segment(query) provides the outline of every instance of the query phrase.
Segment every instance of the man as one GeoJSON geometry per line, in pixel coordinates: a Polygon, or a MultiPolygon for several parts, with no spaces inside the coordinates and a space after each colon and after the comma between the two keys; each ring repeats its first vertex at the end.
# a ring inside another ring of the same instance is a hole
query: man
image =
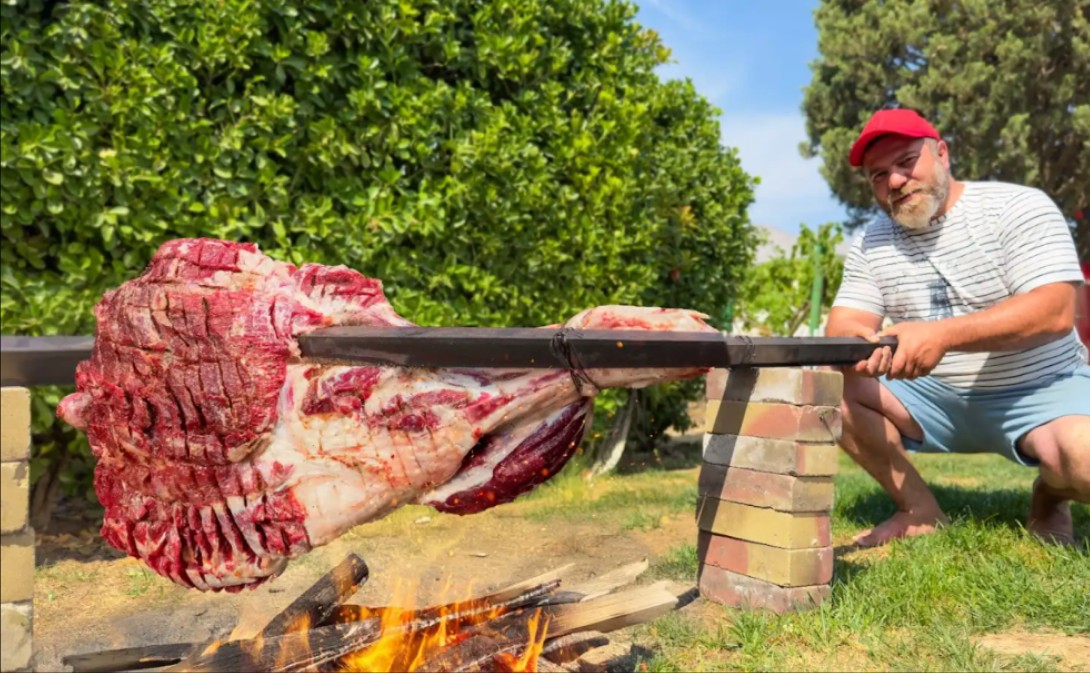
{"type": "Polygon", "coordinates": [[[860,546],[877,546],[899,538],[930,533],[948,520],[935,498],[905,452],[996,452],[1021,465],[1038,467],[1026,529],[1043,538],[1063,543],[1074,542],[1069,500],[1090,502],[1090,365],[1073,327],[1076,286],[1082,278],[1069,227],[1053,201],[1039,190],[1005,183],[958,181],[950,173],[949,149],[933,126],[913,111],[900,109],[875,112],[850,150],[850,164],[861,168],[883,213],[853,243],[826,331],[829,336],[898,337],[896,352],[883,348],[845,372],[842,447],[885,488],[898,507],[893,517],[855,538],[860,546]],[[893,325],[881,330],[886,317],[893,325]]]}

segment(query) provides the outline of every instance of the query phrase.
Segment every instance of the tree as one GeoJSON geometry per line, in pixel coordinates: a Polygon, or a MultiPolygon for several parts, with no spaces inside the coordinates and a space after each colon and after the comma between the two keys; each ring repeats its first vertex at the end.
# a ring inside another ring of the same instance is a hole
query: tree
{"type": "MultiPolygon", "coordinates": [[[[654,70],[670,54],[655,34],[635,24],[633,5],[605,0],[279,0],[42,2],[23,1],[0,6],[0,186],[3,196],[0,211],[0,319],[7,334],[90,334],[94,326],[91,308],[103,292],[138,274],[161,242],[178,237],[206,236],[256,242],[270,255],[287,261],[345,264],[381,280],[399,313],[422,325],[533,326],[558,322],[593,304],[619,303],[687,307],[720,316],[752,255],[755,240],[745,212],[754,188],[733,150],[721,148],[716,110],[686,82],[661,82],[654,70]]],[[[63,453],[91,462],[84,440],[51,419],[59,390],[37,395],[35,476],[47,473],[63,453]]],[[[687,388],[673,387],[663,413],[637,431],[655,436],[684,414],[687,388]]]]}
{"type": "Polygon", "coordinates": [[[840,225],[836,223],[827,223],[820,226],[816,232],[803,224],[799,236],[790,251],[779,250],[777,255],[753,268],[740,289],[737,317],[746,329],[754,329],[769,335],[792,336],[810,315],[814,272],[814,248],[820,244],[820,264],[822,272],[821,310],[830,307],[841,281],[844,261],[836,251],[843,238],[840,225]]]}
{"type": "Polygon", "coordinates": [[[803,155],[823,157],[822,173],[839,199],[849,207],[855,225],[876,211],[867,186],[847,162],[848,147],[874,109],[902,106],[916,109],[932,121],[951,146],[953,172],[962,179],[1011,181],[1038,187],[1055,199],[1066,217],[1075,222],[1081,260],[1090,260],[1090,1],[1081,0],[824,0],[815,14],[821,56],[811,65],[813,76],[804,100],[809,142],[803,146],[803,155]]]}

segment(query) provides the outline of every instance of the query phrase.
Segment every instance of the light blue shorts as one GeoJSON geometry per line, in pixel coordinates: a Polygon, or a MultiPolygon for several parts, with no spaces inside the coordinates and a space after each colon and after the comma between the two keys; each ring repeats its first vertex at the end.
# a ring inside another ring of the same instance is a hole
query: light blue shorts
{"type": "Polygon", "coordinates": [[[1067,374],[1054,376],[1037,383],[991,391],[956,388],[930,377],[906,380],[879,379],[881,383],[901,401],[923,430],[923,442],[901,436],[907,451],[927,453],[997,453],[1021,465],[1036,466],[1039,462],[1018,450],[1017,442],[1032,429],[1065,415],[1090,415],[1090,366],[1082,364],[1067,374]]]}

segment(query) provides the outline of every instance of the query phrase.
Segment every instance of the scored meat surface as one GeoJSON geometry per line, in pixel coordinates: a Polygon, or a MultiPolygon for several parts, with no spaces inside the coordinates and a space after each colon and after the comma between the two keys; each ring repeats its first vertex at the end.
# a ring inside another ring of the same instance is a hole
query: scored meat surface
{"type": "MultiPolygon", "coordinates": [[[[253,245],[209,239],[181,239],[163,244],[142,275],[107,293],[95,308],[97,326],[92,357],[77,367],[76,392],[61,401],[57,415],[86,434],[96,457],[95,490],[105,510],[102,534],[109,543],[181,585],[206,590],[250,588],[281,573],[289,560],[408,503],[425,503],[443,511],[468,515],[514,499],[555,474],[574,453],[587,427],[594,394],[605,387],[639,387],[701,375],[703,369],[605,369],[577,372],[555,369],[434,369],[322,364],[301,360],[296,336],[333,325],[408,326],[414,324],[396,314],[383,294],[381,282],[342,266],[292,265],[268,258],[253,245]]],[[[711,331],[699,313],[686,310],[604,305],[586,310],[564,323],[572,328],[711,331]]]]}

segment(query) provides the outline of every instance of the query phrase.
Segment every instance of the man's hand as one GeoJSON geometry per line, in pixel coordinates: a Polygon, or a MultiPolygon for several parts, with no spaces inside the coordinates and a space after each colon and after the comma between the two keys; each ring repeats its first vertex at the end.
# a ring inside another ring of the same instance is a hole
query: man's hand
{"type": "MultiPolygon", "coordinates": [[[[878,377],[888,372],[893,358],[892,350],[887,345],[876,349],[868,359],[860,361],[851,367],[850,371],[857,375],[872,377],[878,377]]],[[[861,337],[872,343],[877,343],[881,336],[872,329],[859,325],[847,329],[839,336],[856,337],[861,337]]]]}
{"type": "Polygon", "coordinates": [[[883,330],[880,336],[896,336],[898,340],[897,348],[886,373],[890,379],[912,379],[927,375],[936,367],[949,349],[948,329],[940,322],[902,322],[883,330]]]}

